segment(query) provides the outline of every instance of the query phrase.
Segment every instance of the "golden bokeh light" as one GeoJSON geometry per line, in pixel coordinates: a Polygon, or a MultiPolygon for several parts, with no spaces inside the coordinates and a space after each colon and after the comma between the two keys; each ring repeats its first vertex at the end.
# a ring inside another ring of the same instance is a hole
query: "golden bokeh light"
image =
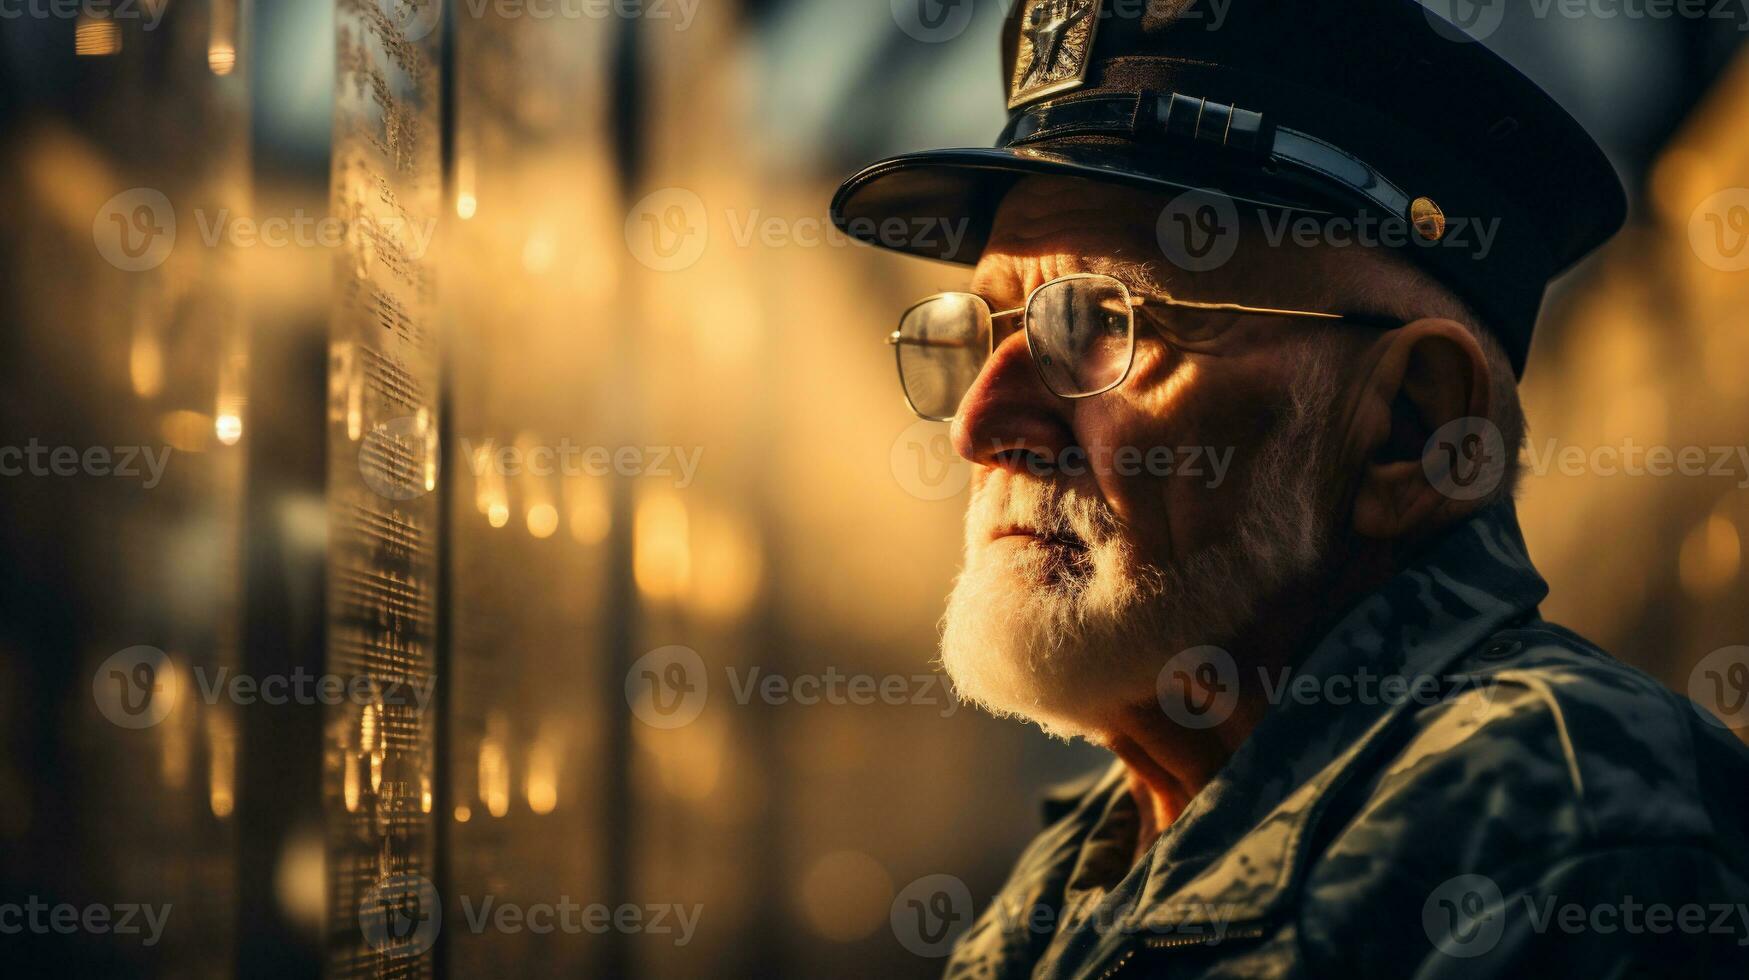
{"type": "Polygon", "coordinates": [[[545,539],[551,537],[557,530],[559,523],[558,511],[550,504],[542,503],[529,508],[526,517],[526,522],[529,533],[537,539],[545,539]]]}
{"type": "Polygon", "coordinates": [[[1735,580],[1741,564],[1741,544],[1738,529],[1728,517],[1721,513],[1714,513],[1691,530],[1682,542],[1679,564],[1682,583],[1689,592],[1698,597],[1711,597],[1735,580]]]}
{"type": "Polygon", "coordinates": [[[227,44],[215,43],[208,47],[208,62],[209,68],[216,76],[225,76],[230,74],[236,66],[237,54],[235,47],[227,44]]]}
{"type": "Polygon", "coordinates": [[[231,815],[235,806],[235,734],[227,715],[222,711],[215,710],[206,713],[207,745],[209,776],[209,802],[211,811],[216,818],[224,819],[231,815]]]}
{"type": "Polygon", "coordinates": [[[895,886],[888,871],[871,856],[860,851],[844,850],[826,854],[812,863],[802,877],[797,898],[803,918],[818,935],[833,942],[852,942],[866,938],[886,924],[895,886]]]}
{"type": "Polygon", "coordinates": [[[678,494],[668,489],[647,491],[638,502],[634,520],[634,578],[641,591],[652,600],[674,600],[684,595],[690,582],[691,560],[688,514],[686,505],[678,494]]]}
{"type": "Polygon", "coordinates": [[[223,413],[214,418],[214,430],[216,438],[223,444],[227,446],[234,445],[241,439],[243,432],[243,424],[241,418],[233,413],[223,413]]]}
{"type": "Polygon", "coordinates": [[[120,52],[122,47],[122,39],[119,26],[112,18],[81,14],[76,23],[74,39],[75,55],[82,57],[112,56],[120,52]]]}

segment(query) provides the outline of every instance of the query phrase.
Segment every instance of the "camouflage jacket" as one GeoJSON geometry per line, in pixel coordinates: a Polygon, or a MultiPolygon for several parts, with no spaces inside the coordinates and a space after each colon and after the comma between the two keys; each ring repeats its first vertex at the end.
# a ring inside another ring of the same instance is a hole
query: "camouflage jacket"
{"type": "Polygon", "coordinates": [[[1547,588],[1529,561],[1510,503],[1494,506],[1440,538],[1416,563],[1352,608],[1299,664],[1290,697],[1285,686],[1249,739],[1142,857],[1132,862],[1134,805],[1118,766],[1046,806],[1050,825],[1025,851],[1006,886],[958,941],[947,964],[949,978],[1276,977],[1749,977],[1749,751],[1720,720],[1536,613],[1547,588]],[[1363,669],[1403,681],[1364,687],[1363,669]]]}

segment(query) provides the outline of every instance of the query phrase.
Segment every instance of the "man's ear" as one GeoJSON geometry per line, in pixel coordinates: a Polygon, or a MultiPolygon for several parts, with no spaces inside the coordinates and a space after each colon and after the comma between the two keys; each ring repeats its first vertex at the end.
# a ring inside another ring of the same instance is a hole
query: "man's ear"
{"type": "Polygon", "coordinates": [[[1447,319],[1421,319],[1381,335],[1369,355],[1373,366],[1360,390],[1349,433],[1348,458],[1359,468],[1353,500],[1353,528],[1360,535],[1382,541],[1413,537],[1470,514],[1503,473],[1500,431],[1491,424],[1489,364],[1476,337],[1459,322],[1447,319]]]}

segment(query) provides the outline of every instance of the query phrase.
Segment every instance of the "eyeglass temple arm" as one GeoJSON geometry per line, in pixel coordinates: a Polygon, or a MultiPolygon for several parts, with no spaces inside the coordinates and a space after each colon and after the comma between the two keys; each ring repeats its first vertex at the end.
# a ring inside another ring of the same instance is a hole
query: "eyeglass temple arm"
{"type": "Polygon", "coordinates": [[[1402,325],[1400,321],[1392,318],[1370,314],[1350,314],[1249,306],[1243,304],[1224,302],[1200,302],[1160,296],[1131,297],[1131,305],[1139,307],[1151,302],[1172,307],[1224,312],[1350,322],[1386,329],[1394,329],[1402,325]]]}
{"type": "Polygon", "coordinates": [[[902,336],[899,331],[892,331],[885,340],[889,346],[903,345],[936,348],[959,349],[971,347],[971,344],[963,341],[909,337],[902,336]]]}

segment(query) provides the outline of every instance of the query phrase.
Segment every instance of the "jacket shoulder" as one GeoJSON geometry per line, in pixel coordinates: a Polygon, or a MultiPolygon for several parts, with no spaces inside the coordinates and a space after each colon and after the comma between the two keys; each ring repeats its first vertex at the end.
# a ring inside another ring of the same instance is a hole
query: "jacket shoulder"
{"type": "Polygon", "coordinates": [[[1566,629],[1539,621],[1498,633],[1449,665],[1441,698],[1400,714],[1397,729],[1333,799],[1304,882],[1299,915],[1302,943],[1311,960],[1335,962],[1353,951],[1358,937],[1377,933],[1380,918],[1411,941],[1378,953],[1381,975],[1413,973],[1408,964],[1425,953],[1444,897],[1480,882],[1507,895],[1597,901],[1662,894],[1682,896],[1682,889],[1658,891],[1635,875],[1678,869],[1684,881],[1742,882],[1749,873],[1749,751],[1734,734],[1686,699],[1566,629]]]}
{"type": "Polygon", "coordinates": [[[1469,763],[1498,762],[1497,777],[1509,782],[1535,775],[1561,786],[1578,834],[1599,840],[1700,836],[1737,831],[1749,804],[1749,748],[1712,715],[1647,674],[1620,661],[1572,631],[1541,621],[1500,633],[1454,664],[1447,679],[1452,696],[1422,713],[1405,755],[1423,751],[1462,732],[1448,749],[1469,763]]]}
{"type": "Polygon", "coordinates": [[[1695,843],[1738,860],[1748,853],[1749,749],[1686,699],[1564,629],[1539,622],[1496,634],[1447,668],[1440,698],[1410,707],[1327,804],[1319,866],[1341,878],[1363,878],[1406,864],[1451,875],[1556,861],[1564,856],[1619,844],[1695,843]]]}

